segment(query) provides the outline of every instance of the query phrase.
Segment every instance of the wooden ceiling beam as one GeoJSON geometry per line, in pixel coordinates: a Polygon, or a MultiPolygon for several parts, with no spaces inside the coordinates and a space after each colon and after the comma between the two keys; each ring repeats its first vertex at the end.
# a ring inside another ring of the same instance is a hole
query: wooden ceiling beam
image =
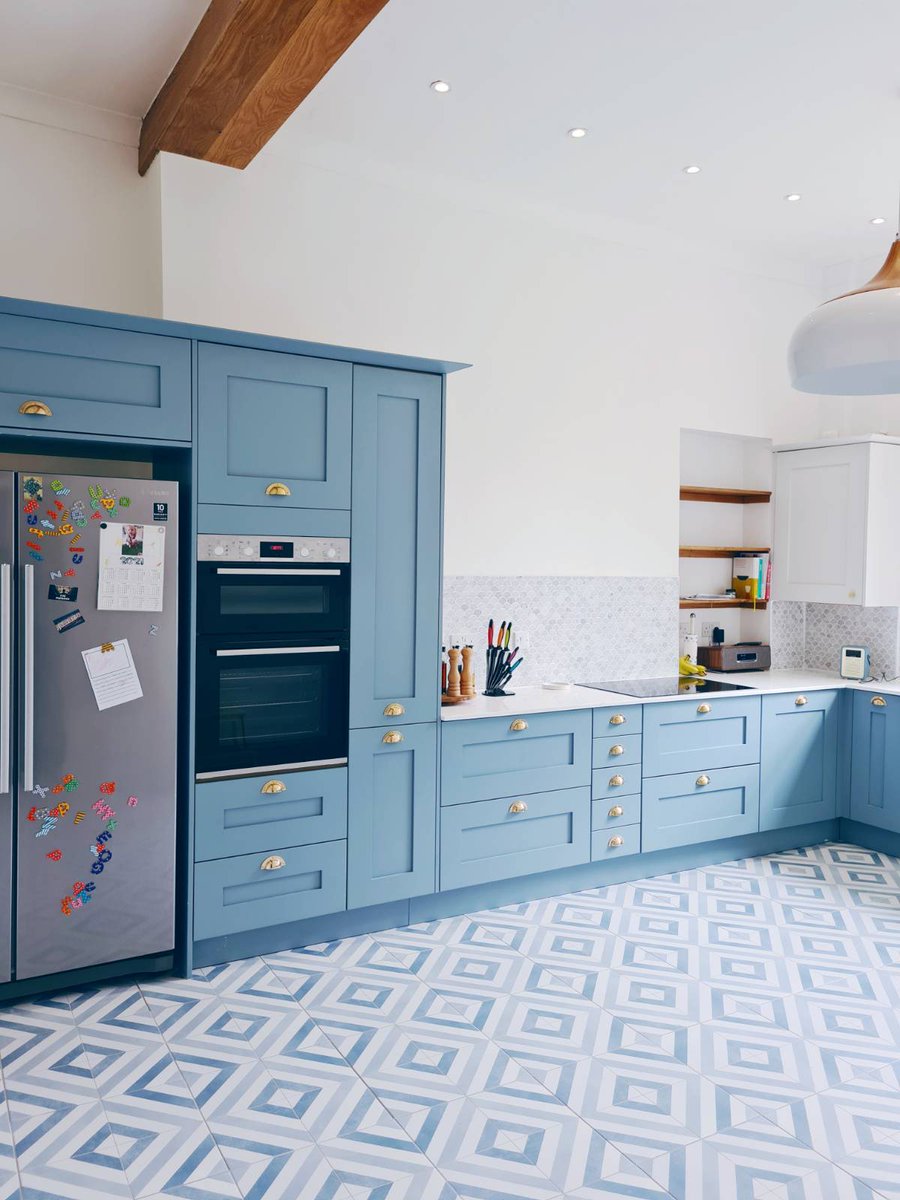
{"type": "Polygon", "coordinates": [[[143,120],[139,150],[139,171],[143,176],[160,149],[241,169],[249,163],[383,7],[388,0],[212,0],[191,39],[143,120]]]}

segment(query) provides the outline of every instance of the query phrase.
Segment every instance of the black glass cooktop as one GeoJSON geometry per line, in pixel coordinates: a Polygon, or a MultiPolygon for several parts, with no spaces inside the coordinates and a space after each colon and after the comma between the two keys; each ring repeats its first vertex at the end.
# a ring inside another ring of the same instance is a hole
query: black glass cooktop
{"type": "Polygon", "coordinates": [[[685,694],[708,693],[752,689],[752,685],[747,685],[697,677],[676,677],[584,683],[583,686],[605,691],[643,698],[685,694]]]}

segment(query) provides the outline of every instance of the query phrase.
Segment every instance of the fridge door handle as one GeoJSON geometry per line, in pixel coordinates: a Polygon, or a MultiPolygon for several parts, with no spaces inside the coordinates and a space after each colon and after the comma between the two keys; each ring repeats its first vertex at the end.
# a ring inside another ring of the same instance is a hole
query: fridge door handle
{"type": "Polygon", "coordinates": [[[10,792],[10,768],[11,684],[11,564],[0,564],[0,795],[10,792]]]}
{"type": "Polygon", "coordinates": [[[23,785],[25,792],[32,792],[34,784],[34,566],[25,565],[24,570],[24,744],[23,785]]]}

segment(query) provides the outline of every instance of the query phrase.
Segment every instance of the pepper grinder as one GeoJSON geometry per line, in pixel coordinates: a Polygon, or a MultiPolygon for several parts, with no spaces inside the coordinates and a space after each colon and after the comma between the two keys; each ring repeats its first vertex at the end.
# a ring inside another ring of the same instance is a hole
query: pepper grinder
{"type": "Polygon", "coordinates": [[[462,648],[462,672],[460,681],[461,693],[462,696],[468,698],[474,697],[476,693],[473,661],[473,646],[467,645],[462,648]]]}
{"type": "Polygon", "coordinates": [[[460,686],[459,664],[461,653],[459,646],[451,646],[448,652],[449,664],[449,670],[447,684],[447,693],[448,697],[459,697],[461,693],[460,686]]]}

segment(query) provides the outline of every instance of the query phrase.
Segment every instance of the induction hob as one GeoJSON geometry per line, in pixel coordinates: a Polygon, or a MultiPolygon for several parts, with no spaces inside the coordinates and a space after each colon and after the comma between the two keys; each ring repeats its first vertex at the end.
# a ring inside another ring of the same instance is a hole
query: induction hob
{"type": "Polygon", "coordinates": [[[642,698],[669,696],[700,693],[725,692],[736,690],[752,690],[753,685],[734,683],[710,679],[698,676],[684,677],[675,676],[662,678],[584,683],[580,686],[642,698]]]}

